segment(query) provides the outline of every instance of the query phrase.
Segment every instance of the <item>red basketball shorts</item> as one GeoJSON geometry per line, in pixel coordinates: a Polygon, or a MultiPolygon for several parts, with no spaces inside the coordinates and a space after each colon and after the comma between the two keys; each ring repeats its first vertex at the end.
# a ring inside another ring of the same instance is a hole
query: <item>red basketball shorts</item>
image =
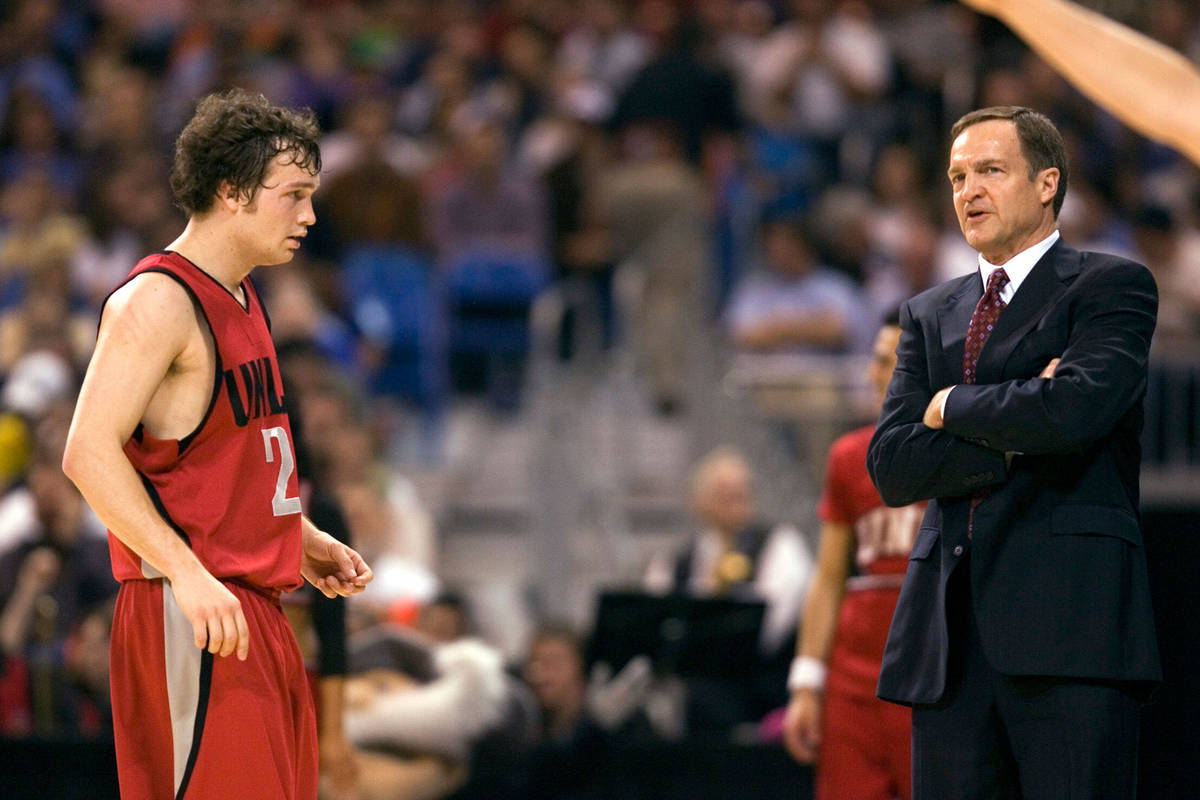
{"type": "Polygon", "coordinates": [[[216,656],[195,647],[192,627],[176,602],[168,582],[160,579],[123,582],[117,599],[111,646],[111,693],[120,788],[122,800],[205,799],[248,797],[264,800],[315,800],[317,794],[318,752],[313,701],[293,632],[277,602],[246,588],[225,583],[239,599],[250,633],[248,660],[216,656]]]}
{"type": "Polygon", "coordinates": [[[819,746],[815,782],[815,797],[819,800],[889,800],[896,797],[906,800],[911,797],[911,712],[909,708],[885,702],[876,698],[844,694],[834,690],[826,694],[823,713],[823,737],[819,746]]]}

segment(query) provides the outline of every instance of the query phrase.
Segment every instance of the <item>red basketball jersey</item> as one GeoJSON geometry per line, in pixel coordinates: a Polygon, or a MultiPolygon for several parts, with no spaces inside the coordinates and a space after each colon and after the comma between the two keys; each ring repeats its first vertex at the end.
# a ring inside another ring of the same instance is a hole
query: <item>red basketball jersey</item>
{"type": "Polygon", "coordinates": [[[889,508],[883,503],[866,469],[867,450],[875,427],[867,426],[848,433],[835,441],[830,450],[823,493],[818,506],[818,515],[822,521],[849,524],[853,529],[857,540],[856,561],[859,571],[872,574],[905,574],[908,557],[925,509],[924,502],[900,508],[889,508]]]}
{"type": "MultiPolygon", "coordinates": [[[[207,413],[195,431],[182,439],[157,439],[139,425],[123,449],[162,516],[187,542],[202,564],[217,578],[235,580],[271,593],[292,590],[300,584],[301,508],[289,420],[283,405],[283,390],[266,314],[249,279],[242,282],[246,308],[221,284],[179,254],[169,252],[150,255],[138,263],[125,282],[147,271],[169,275],[185,288],[202,311],[215,341],[217,356],[212,396],[207,413]]],[[[159,576],[158,572],[109,532],[113,572],[118,581],[159,576]]]]}
{"type": "Polygon", "coordinates": [[[899,578],[906,571],[908,558],[925,509],[925,502],[899,508],[890,508],[883,503],[866,469],[867,450],[874,428],[868,426],[851,432],[836,440],[830,450],[823,493],[818,506],[818,515],[824,521],[850,525],[856,537],[856,564],[860,574],[897,577],[894,585],[860,590],[848,591],[842,603],[827,687],[856,696],[873,697],[888,630],[899,593],[899,578]]]}

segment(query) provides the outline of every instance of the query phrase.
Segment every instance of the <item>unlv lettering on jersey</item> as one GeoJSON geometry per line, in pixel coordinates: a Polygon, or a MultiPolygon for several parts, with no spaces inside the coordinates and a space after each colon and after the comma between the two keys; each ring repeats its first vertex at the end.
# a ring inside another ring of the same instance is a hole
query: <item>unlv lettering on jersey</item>
{"type": "Polygon", "coordinates": [[[236,424],[240,427],[245,427],[250,420],[269,415],[283,413],[284,409],[282,398],[278,395],[275,379],[275,372],[270,358],[265,357],[240,364],[237,368],[224,371],[224,382],[236,424]]]}
{"type": "Polygon", "coordinates": [[[856,560],[860,568],[865,568],[877,559],[909,555],[924,514],[923,504],[914,504],[905,507],[895,508],[880,506],[866,511],[853,523],[858,544],[856,560]]]}

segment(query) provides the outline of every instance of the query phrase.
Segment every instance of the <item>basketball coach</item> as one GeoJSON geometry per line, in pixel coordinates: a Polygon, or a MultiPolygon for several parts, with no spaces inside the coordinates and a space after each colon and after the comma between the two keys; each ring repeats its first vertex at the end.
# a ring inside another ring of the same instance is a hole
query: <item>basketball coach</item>
{"type": "Polygon", "coordinates": [[[949,171],[955,211],[966,240],[979,254],[979,272],[946,282],[909,300],[902,309],[898,361],[868,454],[868,469],[884,501],[895,507],[930,498],[911,556],[886,648],[878,688],[880,698],[913,706],[913,797],[917,800],[1020,798],[1027,800],[1094,800],[1135,796],[1139,702],[1161,678],[1138,512],[1140,445],[1148,354],[1157,311],[1156,286],[1147,268],[1117,256],[1077,251],[1061,240],[1055,224],[1069,182],[1063,137],[1044,115],[1022,107],[994,107],[968,113],[952,129],[949,171]]]}

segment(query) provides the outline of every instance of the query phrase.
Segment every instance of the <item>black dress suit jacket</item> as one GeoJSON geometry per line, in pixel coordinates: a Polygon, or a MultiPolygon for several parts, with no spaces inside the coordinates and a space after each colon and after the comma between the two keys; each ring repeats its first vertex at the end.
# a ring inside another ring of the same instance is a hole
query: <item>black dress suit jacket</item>
{"type": "Polygon", "coordinates": [[[1059,240],[1035,266],[1002,314],[979,356],[976,385],[961,385],[964,342],[972,312],[984,290],[978,272],[946,282],[908,301],[902,309],[898,361],[868,454],[868,469],[884,501],[894,506],[931,499],[912,553],[888,639],[877,691],[881,698],[908,704],[937,702],[945,690],[949,646],[946,617],[946,587],[950,574],[969,550],[972,601],[985,655],[992,666],[1002,674],[1075,677],[1153,683],[1161,680],[1138,508],[1140,445],[1149,348],[1157,311],[1157,288],[1147,268],[1116,256],[1076,251],[1059,240]],[[944,412],[944,431],[927,428],[921,420],[932,395],[953,384],[944,412]],[[973,536],[968,540],[967,523],[972,493],[986,486],[991,492],[974,511],[973,536]],[[1054,356],[1062,359],[1052,380],[1036,377],[1054,356]]]}

